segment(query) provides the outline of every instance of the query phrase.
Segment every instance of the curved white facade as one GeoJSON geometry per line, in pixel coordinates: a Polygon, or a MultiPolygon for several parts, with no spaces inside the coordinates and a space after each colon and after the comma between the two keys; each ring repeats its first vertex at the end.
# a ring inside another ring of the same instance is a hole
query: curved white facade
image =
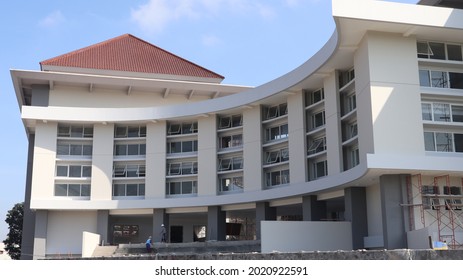
{"type": "Polygon", "coordinates": [[[336,31],[320,51],[299,67],[285,75],[256,88],[201,82],[156,79],[103,71],[89,74],[72,71],[11,71],[23,121],[30,139],[28,190],[36,228],[28,245],[35,256],[53,255],[64,251],[81,252],[81,243],[64,245],[59,236],[80,236],[83,231],[96,232],[109,243],[140,242],[148,235],[154,235],[161,222],[170,225],[171,242],[197,241],[205,236],[198,234],[203,226],[207,229],[206,239],[260,239],[260,220],[339,220],[352,222],[353,248],[401,248],[407,246],[406,232],[426,228],[434,239],[446,240],[455,247],[463,243],[463,229],[458,226],[463,170],[463,39],[463,10],[373,1],[350,2],[333,0],[333,15],[336,22],[336,31]],[[226,230],[226,223],[241,224],[241,233],[236,235],[226,230]]]}

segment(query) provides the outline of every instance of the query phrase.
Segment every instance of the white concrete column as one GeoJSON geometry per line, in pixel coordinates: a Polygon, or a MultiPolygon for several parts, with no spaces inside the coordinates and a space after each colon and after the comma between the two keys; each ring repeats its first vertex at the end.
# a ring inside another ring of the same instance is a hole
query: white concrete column
{"type": "Polygon", "coordinates": [[[166,183],[166,132],[166,121],[160,121],[155,123],[147,123],[146,150],[146,164],[145,187],[145,198],[158,198],[165,197],[166,183]]]}
{"type": "Polygon", "coordinates": [[[39,198],[50,198],[54,196],[54,186],[55,166],[57,142],[57,123],[51,122],[44,123],[39,121],[37,121],[36,127],[33,168],[32,179],[32,191],[31,196],[32,200],[39,198]]]}
{"type": "Polygon", "coordinates": [[[287,100],[288,112],[289,143],[289,150],[290,182],[293,183],[305,182],[307,177],[307,171],[306,164],[307,166],[306,155],[306,143],[304,117],[305,115],[304,100],[302,92],[301,93],[289,95],[287,100]]]}
{"type": "Polygon", "coordinates": [[[396,154],[423,155],[424,150],[423,129],[421,118],[421,98],[415,38],[392,34],[377,33],[371,32],[366,35],[354,57],[356,80],[358,130],[361,161],[365,159],[367,153],[384,154],[396,154]]]}
{"type": "Polygon", "coordinates": [[[261,109],[262,107],[258,106],[253,108],[244,110],[243,113],[243,145],[244,183],[244,191],[253,191],[262,189],[262,138],[261,109]]]}
{"type": "Polygon", "coordinates": [[[326,124],[325,126],[326,136],[328,171],[329,176],[340,173],[342,169],[342,151],[341,147],[342,139],[340,117],[341,112],[340,109],[340,101],[339,92],[337,84],[338,76],[335,70],[333,71],[330,76],[324,79],[325,107],[325,116],[326,124]]]}
{"type": "Polygon", "coordinates": [[[205,195],[217,195],[217,119],[215,115],[198,119],[198,196],[205,195]]]}
{"type": "Polygon", "coordinates": [[[91,193],[91,200],[112,200],[112,176],[113,164],[114,128],[114,124],[94,124],[93,141],[92,164],[91,193]]]}

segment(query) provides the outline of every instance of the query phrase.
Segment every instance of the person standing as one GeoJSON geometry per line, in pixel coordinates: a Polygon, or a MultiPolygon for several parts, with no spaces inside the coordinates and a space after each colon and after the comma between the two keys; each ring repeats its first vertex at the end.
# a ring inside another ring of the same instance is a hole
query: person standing
{"type": "Polygon", "coordinates": [[[166,243],[167,240],[166,235],[166,229],[163,223],[161,226],[161,231],[160,233],[161,237],[161,241],[162,243],[166,243]]]}
{"type": "Polygon", "coordinates": [[[145,243],[146,247],[147,253],[151,253],[152,251],[152,238],[153,237],[149,236],[145,243]]]}

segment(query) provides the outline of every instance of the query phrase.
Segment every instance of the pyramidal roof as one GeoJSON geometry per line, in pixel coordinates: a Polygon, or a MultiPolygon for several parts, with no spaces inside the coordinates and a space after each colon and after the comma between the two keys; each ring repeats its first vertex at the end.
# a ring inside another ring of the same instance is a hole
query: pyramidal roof
{"type": "Polygon", "coordinates": [[[62,55],[40,62],[42,70],[47,70],[59,68],[78,68],[102,70],[119,71],[153,74],[181,76],[191,77],[205,79],[212,79],[223,80],[224,77],[156,46],[138,38],[130,34],[125,34],[120,36],[62,55]]]}

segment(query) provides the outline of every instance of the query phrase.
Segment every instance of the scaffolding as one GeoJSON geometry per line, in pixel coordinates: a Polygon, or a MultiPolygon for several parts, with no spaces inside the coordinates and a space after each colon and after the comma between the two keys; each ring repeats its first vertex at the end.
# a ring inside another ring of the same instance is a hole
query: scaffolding
{"type": "Polygon", "coordinates": [[[409,207],[409,220],[410,230],[415,230],[421,225],[416,222],[417,215],[419,215],[422,227],[432,227],[437,228],[438,241],[447,243],[449,249],[459,249],[463,248],[463,225],[462,221],[463,211],[463,197],[462,193],[463,179],[461,179],[461,186],[451,186],[450,179],[450,175],[434,176],[431,184],[423,184],[422,178],[421,174],[407,176],[407,202],[404,206],[409,207]],[[457,238],[457,234],[461,234],[460,238],[457,238]]]}

